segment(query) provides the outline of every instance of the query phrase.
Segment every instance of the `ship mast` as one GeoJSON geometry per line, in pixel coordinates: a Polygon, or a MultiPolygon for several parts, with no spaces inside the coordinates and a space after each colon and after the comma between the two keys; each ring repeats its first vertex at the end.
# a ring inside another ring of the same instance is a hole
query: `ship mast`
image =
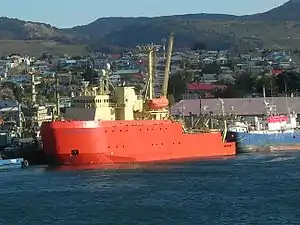
{"type": "Polygon", "coordinates": [[[55,89],[56,105],[56,112],[57,120],[60,116],[60,100],[59,89],[58,91],[59,87],[59,80],[57,74],[57,70],[55,73],[55,89]]]}
{"type": "Polygon", "coordinates": [[[110,72],[111,66],[108,62],[106,65],[106,68],[101,70],[101,75],[99,79],[100,85],[100,94],[102,95],[109,94],[109,74],[110,72]]]}
{"type": "Polygon", "coordinates": [[[153,69],[153,63],[154,55],[158,48],[158,46],[153,44],[148,44],[140,46],[138,46],[136,47],[140,50],[138,51],[144,52],[147,54],[148,62],[148,79],[146,91],[147,99],[153,99],[154,95],[153,76],[154,78],[153,69]]]}
{"type": "Polygon", "coordinates": [[[35,73],[32,73],[31,76],[31,91],[32,89],[31,97],[32,105],[35,106],[36,106],[37,102],[36,96],[37,97],[36,89],[36,85],[40,84],[41,82],[35,80],[35,73]]]}
{"type": "Polygon", "coordinates": [[[220,98],[219,99],[220,103],[221,101],[221,107],[222,115],[224,122],[224,129],[222,137],[222,141],[225,142],[228,129],[227,126],[227,121],[225,117],[225,113],[224,100],[220,98]]]}

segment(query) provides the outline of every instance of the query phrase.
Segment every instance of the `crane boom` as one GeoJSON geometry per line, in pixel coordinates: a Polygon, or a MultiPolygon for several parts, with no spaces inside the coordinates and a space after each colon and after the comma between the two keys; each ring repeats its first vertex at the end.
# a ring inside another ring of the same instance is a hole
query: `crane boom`
{"type": "Polygon", "coordinates": [[[171,59],[173,46],[174,38],[174,33],[172,32],[169,37],[168,47],[167,51],[167,55],[165,67],[164,76],[164,80],[162,88],[161,96],[167,97],[168,87],[169,80],[170,70],[171,59]]]}

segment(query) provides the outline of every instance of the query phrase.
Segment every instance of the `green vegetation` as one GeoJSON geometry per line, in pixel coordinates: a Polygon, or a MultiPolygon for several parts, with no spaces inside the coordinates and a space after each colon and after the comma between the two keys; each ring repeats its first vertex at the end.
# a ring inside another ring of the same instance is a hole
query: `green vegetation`
{"type": "Polygon", "coordinates": [[[88,50],[86,46],[82,45],[70,45],[62,44],[52,41],[46,41],[32,40],[28,41],[16,40],[0,40],[0,55],[8,55],[12,53],[27,54],[29,54],[33,56],[41,56],[43,52],[46,52],[59,55],[67,54],[72,55],[78,55],[87,54],[88,50]]]}
{"type": "Polygon", "coordinates": [[[254,94],[262,95],[263,87],[265,87],[266,95],[269,96],[282,96],[286,94],[290,95],[293,93],[299,92],[300,78],[300,74],[295,72],[289,71],[291,72],[284,72],[278,75],[260,75],[258,76],[247,73],[241,74],[235,77],[235,83],[229,85],[227,90],[221,91],[217,90],[214,94],[218,97],[228,98],[229,97],[242,97],[251,96],[254,94]]]}
{"type": "MultiPolygon", "coordinates": [[[[241,73],[232,73],[232,79],[221,79],[221,78],[218,72],[220,67],[216,64],[211,64],[204,66],[203,71],[214,73],[216,74],[216,80],[218,80],[217,84],[222,85],[227,85],[228,89],[215,89],[211,92],[215,97],[228,98],[253,97],[257,95],[261,97],[264,87],[267,96],[282,96],[286,94],[289,95],[299,93],[300,88],[300,73],[292,71],[286,71],[278,75],[274,75],[263,73],[260,75],[256,75],[249,73],[245,72],[241,73]]],[[[203,82],[202,79],[204,73],[196,74],[192,72],[188,69],[175,73],[170,79],[169,88],[169,95],[172,95],[175,99],[177,101],[181,99],[182,95],[186,93],[187,89],[187,84],[195,82],[203,82]]]]}

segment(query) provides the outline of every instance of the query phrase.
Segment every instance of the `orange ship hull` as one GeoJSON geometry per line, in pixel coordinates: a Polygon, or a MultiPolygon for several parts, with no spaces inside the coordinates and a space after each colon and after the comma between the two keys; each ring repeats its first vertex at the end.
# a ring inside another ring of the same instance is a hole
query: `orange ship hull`
{"type": "Polygon", "coordinates": [[[52,162],[62,165],[106,164],[115,163],[149,162],[175,160],[175,161],[190,160],[206,157],[231,156],[236,154],[235,142],[223,143],[220,132],[187,134],[183,132],[181,123],[175,122],[168,120],[159,121],[147,120],[137,120],[135,121],[65,121],[43,122],[41,129],[41,133],[43,144],[43,150],[52,162]]]}

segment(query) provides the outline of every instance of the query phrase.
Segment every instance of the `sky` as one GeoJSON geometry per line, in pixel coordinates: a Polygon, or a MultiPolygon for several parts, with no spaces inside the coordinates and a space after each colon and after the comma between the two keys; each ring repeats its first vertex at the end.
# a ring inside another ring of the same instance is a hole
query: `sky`
{"type": "Polygon", "coordinates": [[[3,16],[25,20],[47,23],[60,28],[67,28],[79,25],[85,25],[101,17],[117,17],[158,16],[179,14],[208,13],[217,13],[239,15],[251,14],[263,12],[287,2],[287,0],[171,0],[96,0],[14,0],[12,1],[5,1],[1,2],[0,12],[0,16],[3,16]]]}

